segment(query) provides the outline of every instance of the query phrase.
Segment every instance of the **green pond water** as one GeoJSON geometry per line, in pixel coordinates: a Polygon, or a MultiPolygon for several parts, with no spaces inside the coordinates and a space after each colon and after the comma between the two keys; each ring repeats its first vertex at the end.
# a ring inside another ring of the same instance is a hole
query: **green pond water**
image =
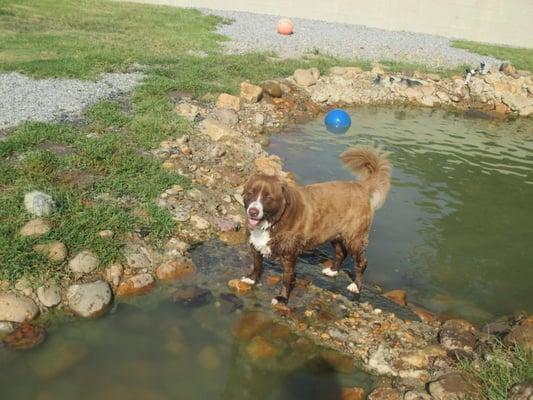
{"type": "Polygon", "coordinates": [[[393,168],[391,192],[383,208],[377,211],[371,232],[368,250],[369,265],[365,276],[367,280],[388,289],[402,288],[408,290],[408,300],[417,302],[434,311],[450,316],[461,316],[480,322],[520,310],[533,311],[533,119],[524,119],[507,122],[498,122],[472,118],[439,110],[400,108],[373,108],[362,107],[349,110],[353,126],[343,135],[330,134],[325,128],[322,117],[303,125],[296,125],[282,134],[272,136],[269,151],[280,156],[285,164],[285,169],[294,173],[299,183],[305,184],[323,181],[351,179],[351,174],[341,166],[337,156],[351,145],[378,145],[391,152],[393,168]]]}

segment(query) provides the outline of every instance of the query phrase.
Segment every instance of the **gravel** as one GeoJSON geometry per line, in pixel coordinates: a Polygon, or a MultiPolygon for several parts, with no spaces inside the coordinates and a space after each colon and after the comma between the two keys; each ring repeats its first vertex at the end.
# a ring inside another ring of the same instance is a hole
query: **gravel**
{"type": "Polygon", "coordinates": [[[292,18],[294,26],[294,35],[286,36],[277,34],[276,27],[278,16],[241,12],[206,9],[201,9],[202,13],[215,15],[235,21],[229,25],[222,24],[217,28],[218,33],[228,36],[231,40],[225,43],[227,53],[238,54],[257,51],[273,52],[284,58],[313,54],[319,54],[351,59],[378,60],[386,60],[419,63],[432,67],[451,67],[463,64],[478,66],[481,61],[485,61],[488,65],[501,62],[493,58],[471,53],[465,50],[451,47],[451,39],[425,34],[384,30],[358,25],[335,23],[306,19],[292,18]]]}
{"type": "Polygon", "coordinates": [[[101,75],[97,81],[86,81],[70,79],[50,79],[36,80],[17,73],[0,74],[0,129],[14,126],[25,121],[36,121],[45,122],[60,119],[70,119],[77,116],[88,106],[99,100],[120,95],[131,91],[142,79],[144,75],[138,72],[133,73],[110,73],[101,75]]]}

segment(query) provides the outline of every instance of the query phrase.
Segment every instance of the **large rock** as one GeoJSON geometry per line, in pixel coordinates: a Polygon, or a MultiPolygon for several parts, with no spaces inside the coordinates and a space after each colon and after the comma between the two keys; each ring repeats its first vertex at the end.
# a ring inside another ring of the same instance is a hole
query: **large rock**
{"type": "Polygon", "coordinates": [[[254,312],[249,312],[243,315],[241,319],[237,323],[234,331],[236,336],[241,339],[247,340],[258,334],[263,332],[270,328],[272,324],[272,320],[267,314],[256,311],[252,311],[254,312]]]}
{"type": "Polygon", "coordinates": [[[61,291],[59,287],[54,283],[45,286],[41,286],[37,288],[37,295],[39,300],[44,306],[49,307],[53,307],[57,305],[61,302],[61,291]]]}
{"type": "Polygon", "coordinates": [[[267,81],[262,84],[263,91],[269,95],[270,96],[276,98],[278,98],[282,97],[283,92],[279,83],[274,81],[267,81]]]}
{"type": "Polygon", "coordinates": [[[33,191],[26,194],[24,198],[24,204],[27,211],[32,214],[40,217],[48,215],[56,208],[56,204],[51,196],[45,193],[38,191],[33,191]]]}
{"type": "Polygon", "coordinates": [[[33,250],[37,252],[46,256],[51,262],[56,263],[61,263],[66,259],[67,255],[67,249],[64,243],[58,242],[52,242],[44,244],[38,244],[33,246],[33,250]]]}
{"type": "Polygon", "coordinates": [[[480,399],[481,397],[477,389],[464,378],[461,374],[455,373],[450,373],[440,377],[438,380],[429,383],[429,392],[434,399],[439,400],[453,400],[480,399]]]}
{"type": "Polygon", "coordinates": [[[388,387],[382,387],[374,390],[368,395],[367,399],[370,400],[400,400],[401,398],[401,393],[396,389],[395,389],[388,387]]]}
{"type": "Polygon", "coordinates": [[[117,289],[116,294],[121,297],[142,295],[151,292],[155,287],[155,281],[153,276],[147,273],[136,275],[129,278],[120,284],[117,289]]]}
{"type": "Polygon", "coordinates": [[[241,99],[248,103],[257,103],[262,98],[263,90],[260,86],[254,85],[248,82],[242,82],[240,86],[240,95],[241,99]]]}
{"type": "Polygon", "coordinates": [[[170,260],[164,262],[158,266],[155,272],[157,277],[160,281],[167,282],[175,281],[175,280],[188,278],[192,276],[196,273],[196,267],[190,262],[181,260],[170,260]]]}
{"type": "Polygon", "coordinates": [[[225,140],[232,137],[237,136],[237,134],[234,130],[220,122],[212,118],[208,118],[202,121],[201,126],[206,134],[208,135],[210,139],[214,141],[218,141],[225,140]]]}
{"type": "Polygon", "coordinates": [[[216,104],[217,108],[226,108],[238,111],[241,109],[241,99],[238,97],[234,96],[224,93],[223,93],[219,95],[219,96],[216,104]]]}
{"type": "Polygon", "coordinates": [[[528,96],[510,93],[504,93],[502,96],[502,102],[508,106],[511,110],[516,111],[522,116],[527,116],[533,112],[533,97],[528,97],[528,96]]]}
{"type": "Polygon", "coordinates": [[[528,318],[519,325],[512,328],[511,332],[503,339],[506,344],[517,344],[522,347],[533,351],[533,316],[531,316],[528,318]]]}
{"type": "Polygon", "coordinates": [[[89,251],[82,251],[69,261],[69,267],[72,272],[77,275],[81,275],[90,273],[94,271],[98,267],[99,261],[97,256],[93,253],[89,251]]]}
{"type": "Polygon", "coordinates": [[[442,326],[439,333],[439,340],[441,344],[447,351],[459,356],[464,356],[472,353],[475,347],[476,343],[475,329],[472,324],[464,320],[458,319],[453,319],[445,322],[442,326]]]}
{"type": "Polygon", "coordinates": [[[216,118],[224,125],[231,126],[233,126],[237,124],[239,119],[238,115],[235,111],[230,109],[223,108],[221,109],[217,109],[215,113],[216,118]]]}
{"type": "Polygon", "coordinates": [[[28,350],[37,346],[43,343],[46,337],[46,330],[41,326],[25,322],[18,325],[14,330],[4,337],[3,342],[6,347],[15,350],[28,350]]]}
{"type": "Polygon", "coordinates": [[[316,84],[320,76],[319,72],[315,67],[310,69],[298,69],[294,71],[293,77],[296,83],[301,86],[307,87],[316,84]]]}
{"type": "Polygon", "coordinates": [[[32,220],[28,222],[20,229],[19,234],[22,236],[40,236],[45,234],[49,232],[51,228],[49,224],[41,218],[37,218],[32,220]]]}
{"type": "Polygon", "coordinates": [[[19,295],[11,293],[0,293],[0,321],[19,322],[29,321],[35,318],[39,314],[39,309],[32,299],[19,295]]]}
{"type": "Polygon", "coordinates": [[[67,301],[70,309],[77,315],[87,318],[95,318],[104,314],[110,307],[112,299],[112,291],[108,283],[100,280],[90,283],[76,284],[69,287],[67,293],[67,301]]]}
{"type": "Polygon", "coordinates": [[[508,400],[533,400],[533,383],[520,383],[522,384],[517,384],[513,386],[510,390],[508,394],[508,400]]]}

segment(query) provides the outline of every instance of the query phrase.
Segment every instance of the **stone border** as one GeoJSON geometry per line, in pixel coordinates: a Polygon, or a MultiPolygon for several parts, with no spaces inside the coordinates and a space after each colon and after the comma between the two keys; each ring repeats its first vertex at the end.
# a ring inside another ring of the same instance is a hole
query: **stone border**
{"type": "MultiPolygon", "coordinates": [[[[317,69],[297,70],[289,78],[264,82],[261,86],[241,82],[239,97],[221,93],[215,105],[198,102],[180,93],[171,94],[178,113],[196,124],[196,133],[173,140],[164,141],[152,153],[162,161],[161,167],[188,177],[194,185],[188,190],[175,184],[156,199],[158,206],[168,209],[179,226],[179,232],[160,249],[149,247],[142,233],[132,234],[124,249],[124,265],[118,262],[99,271],[97,255],[85,250],[72,256],[62,243],[54,243],[34,249],[43,253],[53,262],[68,262],[70,276],[63,282],[46,284],[34,290],[24,277],[11,288],[4,285],[0,294],[0,328],[10,330],[16,324],[34,319],[38,314],[54,308],[86,318],[96,318],[109,310],[114,297],[136,296],[150,292],[157,284],[181,279],[197,272],[188,253],[190,244],[204,241],[216,235],[224,242],[237,244],[246,241],[245,220],[242,210],[242,189],[247,176],[259,172],[291,179],[290,173],[285,172],[280,159],[267,153],[262,147],[268,143],[268,133],[277,131],[294,122],[304,122],[334,106],[369,104],[411,104],[433,107],[439,106],[462,111],[474,108],[487,117],[502,118],[531,115],[533,111],[533,76],[526,72],[517,72],[506,63],[499,69],[467,78],[443,79],[435,74],[389,74],[378,64],[369,72],[353,67],[333,67],[325,77],[317,69]]],[[[344,308],[346,317],[309,327],[310,321],[316,317],[311,310],[302,318],[282,309],[292,327],[320,344],[348,354],[366,371],[396,378],[393,388],[386,389],[398,394],[413,391],[426,398],[425,385],[441,387],[440,381],[451,378],[458,386],[454,361],[458,356],[479,357],[478,349],[482,336],[472,325],[462,320],[451,320],[442,325],[429,312],[414,308],[423,322],[403,321],[368,304],[346,304],[344,308]]],[[[44,193],[34,192],[25,196],[26,209],[39,218],[54,210],[54,200],[44,193]]],[[[21,228],[20,235],[42,235],[51,229],[43,219],[36,218],[21,228]]],[[[330,300],[338,297],[334,294],[314,288],[318,295],[330,300]]],[[[402,292],[389,295],[405,306],[402,292]]],[[[247,292],[247,288],[232,282],[232,290],[247,292]]],[[[99,236],[111,238],[114,232],[102,231],[99,236]]],[[[99,198],[100,201],[117,201],[111,198],[99,198]]],[[[468,382],[462,389],[469,391],[468,382]]]]}

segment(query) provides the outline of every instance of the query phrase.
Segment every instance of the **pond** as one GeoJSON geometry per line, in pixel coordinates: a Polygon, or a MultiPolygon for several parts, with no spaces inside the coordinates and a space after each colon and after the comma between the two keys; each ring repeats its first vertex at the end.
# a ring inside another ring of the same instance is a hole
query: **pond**
{"type": "MultiPolygon", "coordinates": [[[[61,320],[49,323],[47,340],[41,346],[23,353],[0,347],[0,396],[1,400],[94,399],[135,400],[217,399],[285,400],[292,399],[339,399],[343,387],[359,387],[369,390],[376,385],[376,378],[355,368],[351,359],[313,344],[308,340],[293,333],[271,309],[270,300],[278,289],[265,284],[247,296],[237,297],[228,291],[227,280],[242,276],[250,262],[247,246],[229,247],[216,241],[197,248],[193,253],[193,259],[199,271],[196,277],[170,285],[160,285],[153,294],[126,300],[118,299],[110,313],[97,320],[61,320]]],[[[310,304],[312,295],[297,287],[293,305],[310,304]]],[[[342,310],[334,304],[332,313],[342,310]]]]}
{"type": "Polygon", "coordinates": [[[341,165],[337,156],[351,145],[378,145],[389,151],[393,167],[391,192],[383,208],[377,211],[371,232],[368,253],[369,266],[366,272],[366,280],[388,289],[402,288],[408,291],[408,299],[446,316],[459,316],[479,322],[520,310],[533,311],[533,124],[532,119],[522,119],[509,122],[497,122],[429,109],[359,107],[349,110],[353,125],[343,136],[326,132],[322,116],[307,124],[294,126],[282,134],[272,136],[269,151],[281,157],[286,170],[293,172],[299,183],[306,184],[322,181],[354,179],[341,165]]]}

